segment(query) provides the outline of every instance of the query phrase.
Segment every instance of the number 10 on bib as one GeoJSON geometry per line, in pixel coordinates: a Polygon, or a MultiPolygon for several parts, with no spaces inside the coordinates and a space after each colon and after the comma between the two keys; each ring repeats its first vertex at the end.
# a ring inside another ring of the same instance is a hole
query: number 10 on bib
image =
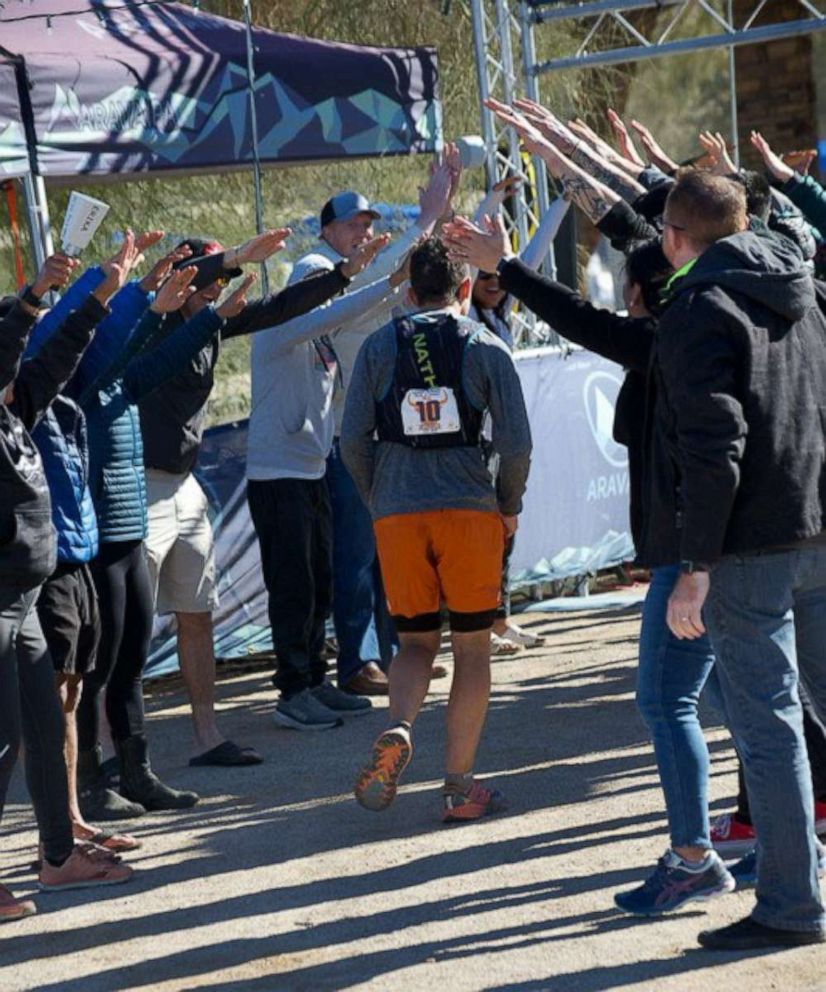
{"type": "Polygon", "coordinates": [[[401,409],[403,427],[405,436],[416,436],[453,433],[461,431],[461,423],[456,399],[453,389],[446,387],[435,387],[430,389],[412,389],[407,391],[401,409]]]}

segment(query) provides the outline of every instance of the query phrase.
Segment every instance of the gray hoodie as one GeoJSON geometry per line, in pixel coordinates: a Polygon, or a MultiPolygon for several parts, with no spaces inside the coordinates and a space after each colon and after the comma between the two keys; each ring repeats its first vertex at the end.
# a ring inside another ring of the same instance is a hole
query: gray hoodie
{"type": "Polygon", "coordinates": [[[490,414],[493,445],[500,458],[497,494],[481,448],[462,447],[435,449],[412,448],[404,444],[373,441],[376,424],[376,402],[385,395],[392,381],[397,351],[395,326],[392,322],[369,337],[358,354],[346,402],[341,438],[342,457],[374,519],[391,515],[441,509],[473,509],[513,515],[520,513],[530,465],[531,434],[521,386],[511,355],[503,342],[481,325],[466,346],[462,375],[463,390],[473,406],[490,414]]]}

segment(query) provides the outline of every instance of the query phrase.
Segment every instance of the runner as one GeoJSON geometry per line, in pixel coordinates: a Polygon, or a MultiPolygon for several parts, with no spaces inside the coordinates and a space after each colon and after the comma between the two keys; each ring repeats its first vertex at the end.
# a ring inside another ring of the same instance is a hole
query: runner
{"type": "Polygon", "coordinates": [[[504,796],[474,780],[473,766],[488,706],[490,683],[490,633],[499,601],[501,565],[505,539],[515,533],[530,462],[530,432],[519,380],[506,346],[488,330],[467,318],[472,284],[468,267],[449,259],[444,244],[432,237],[411,254],[409,299],[417,315],[397,319],[372,335],[362,347],[353,373],[343,421],[341,447],[344,460],[372,514],[388,601],[400,638],[400,650],[390,669],[390,727],[376,740],[372,756],[356,782],[355,795],[363,807],[377,811],[388,807],[395,797],[398,781],[412,754],[412,728],[428,689],[432,664],[440,645],[442,602],[449,612],[455,668],[447,715],[447,745],[443,819],[447,822],[471,820],[504,809],[504,796]],[[493,446],[501,458],[498,494],[486,465],[480,442],[484,413],[491,414],[493,446]]]}

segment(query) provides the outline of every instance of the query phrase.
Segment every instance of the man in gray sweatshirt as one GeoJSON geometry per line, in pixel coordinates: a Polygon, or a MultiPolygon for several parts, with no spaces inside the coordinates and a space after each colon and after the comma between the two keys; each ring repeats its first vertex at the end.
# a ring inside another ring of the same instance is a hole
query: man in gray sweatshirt
{"type": "Polygon", "coordinates": [[[467,267],[450,259],[443,244],[432,237],[411,254],[409,298],[418,314],[396,319],[365,341],[356,361],[342,425],[341,448],[344,461],[372,514],[386,593],[402,646],[390,669],[390,727],[380,736],[356,784],[356,799],[368,809],[384,810],[394,799],[399,778],[412,754],[412,725],[424,701],[441,636],[441,603],[448,607],[456,668],[448,707],[444,821],[467,821],[504,808],[503,796],[473,780],[473,767],[488,705],[490,682],[490,632],[499,600],[501,564],[505,538],[515,532],[530,464],[531,436],[519,379],[507,347],[490,332],[467,317],[472,289],[467,267]],[[498,494],[480,446],[484,415],[490,414],[493,445],[501,459],[498,494]]]}

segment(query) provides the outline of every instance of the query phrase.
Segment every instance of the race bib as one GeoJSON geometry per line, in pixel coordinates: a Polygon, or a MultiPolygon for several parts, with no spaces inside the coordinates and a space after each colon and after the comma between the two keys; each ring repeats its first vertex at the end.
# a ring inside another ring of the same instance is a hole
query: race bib
{"type": "Polygon", "coordinates": [[[445,387],[436,387],[429,389],[410,389],[405,395],[401,409],[403,429],[406,436],[417,436],[454,433],[461,431],[461,422],[456,399],[453,389],[445,387]]]}

